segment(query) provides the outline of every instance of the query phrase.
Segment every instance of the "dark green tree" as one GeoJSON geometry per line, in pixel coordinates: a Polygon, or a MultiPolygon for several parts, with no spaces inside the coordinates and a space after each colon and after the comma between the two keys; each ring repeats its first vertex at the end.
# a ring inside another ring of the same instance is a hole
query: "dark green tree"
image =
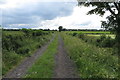
{"type": "Polygon", "coordinates": [[[31,29],[22,28],[22,29],[20,30],[24,32],[26,36],[29,36],[32,31],[31,29]]]}
{"type": "Polygon", "coordinates": [[[64,29],[63,28],[62,26],[59,26],[58,30],[59,28],[59,32],[60,32],[64,29]]]}
{"type": "Polygon", "coordinates": [[[115,32],[116,36],[115,40],[116,38],[116,44],[117,54],[118,52],[120,56],[120,2],[91,2],[87,0],[85,1],[87,2],[79,2],[78,0],[78,6],[86,6],[87,7],[91,6],[95,9],[90,10],[87,14],[96,14],[102,16],[103,16],[108,10],[111,14],[106,17],[107,20],[106,21],[102,21],[102,27],[107,29],[112,30],[115,32]]]}

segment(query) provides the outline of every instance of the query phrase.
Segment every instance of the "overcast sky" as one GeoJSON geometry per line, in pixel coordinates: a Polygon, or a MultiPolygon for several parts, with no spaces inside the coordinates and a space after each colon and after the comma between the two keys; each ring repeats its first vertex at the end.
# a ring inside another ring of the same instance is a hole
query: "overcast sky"
{"type": "Polygon", "coordinates": [[[14,29],[21,28],[27,28],[44,29],[58,29],[58,26],[63,26],[64,28],[71,29],[100,29],[101,27],[101,20],[105,20],[105,17],[109,14],[108,12],[105,16],[101,17],[97,15],[86,15],[89,10],[94,9],[91,7],[82,7],[84,6],[78,7],[77,4],[77,0],[73,0],[70,2],[62,0],[59,2],[55,1],[51,1],[49,0],[49,2],[46,0],[43,1],[39,0],[0,0],[0,12],[1,14],[0,18],[3,17],[0,20],[0,25],[2,21],[2,26],[5,28],[10,28],[14,29]]]}

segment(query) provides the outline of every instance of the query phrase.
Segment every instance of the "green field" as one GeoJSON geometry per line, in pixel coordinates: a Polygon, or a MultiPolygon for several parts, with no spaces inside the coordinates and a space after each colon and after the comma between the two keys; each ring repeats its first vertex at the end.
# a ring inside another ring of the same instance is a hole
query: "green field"
{"type": "Polygon", "coordinates": [[[3,35],[12,35],[21,36],[25,34],[21,31],[3,31],[3,33],[2,31],[3,35]]]}
{"type": "Polygon", "coordinates": [[[79,33],[92,34],[110,34],[110,31],[66,31],[66,33],[79,33]]]}
{"type": "MultiPolygon", "coordinates": [[[[103,34],[88,34],[88,36],[92,36],[99,37],[103,34]]],[[[113,34],[106,34],[106,36],[110,36],[111,38],[115,39],[115,35],[113,34]]]]}
{"type": "Polygon", "coordinates": [[[43,54],[43,55],[38,58],[32,66],[28,69],[27,74],[22,78],[52,78],[54,73],[55,63],[55,56],[58,51],[58,36],[59,34],[62,38],[64,43],[64,47],[68,55],[73,61],[75,63],[78,74],[80,77],[81,78],[118,78],[118,67],[120,67],[120,66],[118,63],[118,55],[115,50],[115,35],[110,33],[109,31],[105,32],[106,31],[68,31],[56,32],[52,31],[32,30],[28,30],[26,29],[22,31],[3,31],[3,36],[2,40],[3,46],[3,57],[2,67],[3,71],[2,74],[4,75],[9,71],[15,67],[19,64],[20,64],[22,60],[31,55],[39,48],[40,48],[47,43],[53,38],[53,35],[55,35],[55,37],[53,41],[49,44],[47,49],[46,50],[43,54]]]}

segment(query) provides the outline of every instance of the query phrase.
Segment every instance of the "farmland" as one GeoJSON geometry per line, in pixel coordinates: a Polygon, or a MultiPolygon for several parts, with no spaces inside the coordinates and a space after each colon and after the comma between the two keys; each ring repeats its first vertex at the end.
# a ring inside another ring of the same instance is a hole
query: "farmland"
{"type": "MultiPolygon", "coordinates": [[[[93,34],[95,35],[91,34],[88,34],[88,36],[92,36],[99,37],[103,34],[93,34]]],[[[115,39],[115,35],[113,34],[106,34],[106,36],[110,36],[111,38],[115,39]]]]}
{"type": "Polygon", "coordinates": [[[89,31],[85,30],[87,31],[65,31],[68,33],[75,33],[75,32],[79,33],[92,34],[110,34],[112,32],[108,31],[89,31]]]}
{"type": "MultiPolygon", "coordinates": [[[[61,78],[65,78],[64,77],[60,77],[65,75],[65,77],[66,78],[70,77],[77,78],[118,78],[118,67],[119,67],[117,54],[115,51],[115,46],[114,48],[115,42],[115,35],[111,33],[108,30],[107,32],[103,31],[63,31],[59,32],[55,31],[50,31],[34,30],[22,29],[24,30],[16,31],[3,31],[3,66],[3,75],[7,74],[10,70],[14,70],[17,66],[19,66],[26,57],[32,57],[33,54],[36,54],[35,51],[40,48],[44,48],[42,47],[47,44],[48,46],[45,50],[41,55],[42,56],[37,55],[38,57],[34,63],[29,66],[28,70],[26,70],[25,75],[21,77],[23,78],[53,78],[57,76],[61,78]],[[73,71],[78,75],[73,75],[73,71]],[[75,69],[71,71],[70,72],[71,69],[71,66],[73,66],[72,69],[75,69]],[[56,76],[55,73],[59,73],[56,76]],[[49,44],[47,43],[50,42],[49,44]],[[75,66],[72,65],[74,64],[75,66]]],[[[27,65],[28,64],[24,65],[27,66],[27,65]]]]}
{"type": "Polygon", "coordinates": [[[83,34],[85,34],[89,36],[92,36],[99,37],[104,34],[107,36],[109,36],[113,38],[115,38],[115,36],[112,32],[108,31],[67,31],[65,32],[71,34],[75,33],[80,34],[78,33],[83,34]]]}

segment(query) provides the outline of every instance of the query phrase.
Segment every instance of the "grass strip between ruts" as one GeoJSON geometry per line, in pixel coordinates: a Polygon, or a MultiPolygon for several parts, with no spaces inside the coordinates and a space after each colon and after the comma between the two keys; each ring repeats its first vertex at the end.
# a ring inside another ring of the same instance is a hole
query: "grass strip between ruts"
{"type": "Polygon", "coordinates": [[[53,64],[55,64],[54,57],[57,52],[58,40],[58,36],[55,37],[55,38],[50,44],[46,50],[43,54],[44,55],[40,56],[40,58],[35,62],[31,68],[29,68],[27,74],[26,73],[25,78],[51,78],[53,75],[53,71],[55,70],[53,70],[55,65],[53,64]]]}

